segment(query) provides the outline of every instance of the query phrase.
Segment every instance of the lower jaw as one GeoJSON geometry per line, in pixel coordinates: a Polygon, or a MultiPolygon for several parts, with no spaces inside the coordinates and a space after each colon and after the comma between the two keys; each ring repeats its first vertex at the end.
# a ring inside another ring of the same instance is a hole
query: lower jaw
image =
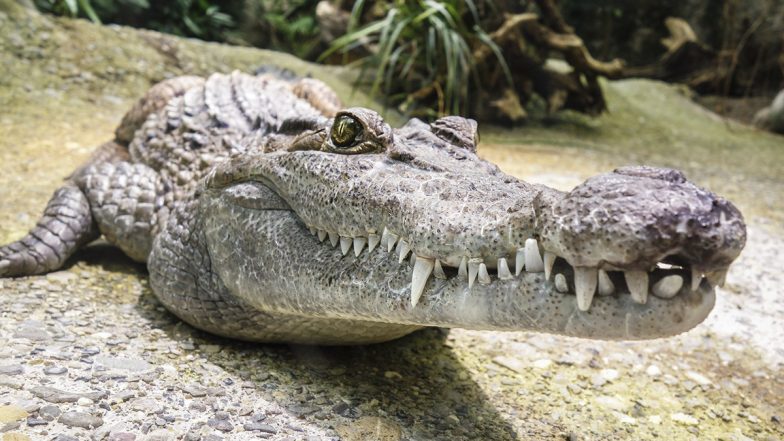
{"type": "Polygon", "coordinates": [[[715,303],[715,290],[705,283],[694,291],[686,288],[673,299],[649,298],[646,304],[636,303],[627,293],[596,297],[590,311],[580,311],[575,295],[565,295],[556,291],[553,283],[545,281],[541,274],[528,274],[515,281],[500,281],[487,285],[474,285],[471,289],[454,281],[431,281],[416,308],[401,307],[401,310],[391,311],[385,321],[426,326],[453,327],[480,330],[523,331],[551,333],[583,338],[611,340],[641,340],[661,338],[677,335],[695,327],[707,317],[715,303]]]}
{"type": "MultiPolygon", "coordinates": [[[[576,296],[557,292],[552,282],[547,282],[541,274],[527,274],[513,281],[500,281],[487,285],[474,285],[471,289],[457,281],[430,280],[417,307],[412,308],[403,294],[408,290],[404,275],[386,280],[386,290],[358,299],[349,295],[349,301],[327,314],[337,320],[361,319],[380,323],[480,330],[540,332],[583,338],[607,340],[646,340],[673,336],[689,330],[701,323],[712,310],[715,300],[714,288],[704,284],[694,291],[687,289],[672,299],[649,298],[646,304],[638,304],[626,293],[595,298],[591,310],[581,311],[577,306],[576,296]]],[[[326,304],[327,293],[323,291],[321,300],[314,303],[326,304]]],[[[345,295],[348,291],[339,290],[345,295]]]]}

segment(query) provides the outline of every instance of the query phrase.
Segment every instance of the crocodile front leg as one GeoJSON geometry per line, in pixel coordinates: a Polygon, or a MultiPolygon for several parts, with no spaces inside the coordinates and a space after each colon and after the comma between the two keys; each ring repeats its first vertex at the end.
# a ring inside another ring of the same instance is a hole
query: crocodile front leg
{"type": "Polygon", "coordinates": [[[46,273],[60,268],[75,251],[103,234],[107,241],[119,247],[132,259],[146,263],[159,223],[164,223],[168,212],[166,201],[166,187],[159,175],[152,169],[142,164],[109,161],[90,164],[81,170],[53,195],[37,225],[22,239],[0,248],[0,276],[20,276],[46,273]]]}
{"type": "Polygon", "coordinates": [[[88,200],[86,196],[75,183],[69,181],[56,191],[48,203],[43,215],[33,229],[23,238],[0,248],[0,277],[24,276],[44,273],[58,269],[77,249],[98,237],[98,229],[92,217],[88,200]]]}
{"type": "Polygon", "coordinates": [[[158,226],[163,224],[168,214],[167,198],[167,187],[157,172],[144,164],[124,162],[101,163],[88,168],[77,178],[77,182],[87,196],[93,216],[101,232],[109,242],[117,246],[133,259],[140,262],[146,262],[151,249],[154,236],[158,230],[158,226]]]}

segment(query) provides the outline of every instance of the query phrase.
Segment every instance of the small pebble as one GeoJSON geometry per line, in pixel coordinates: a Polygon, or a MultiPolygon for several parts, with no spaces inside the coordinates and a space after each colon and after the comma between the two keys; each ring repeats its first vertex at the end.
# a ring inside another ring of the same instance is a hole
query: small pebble
{"type": "Polygon", "coordinates": [[[700,422],[696,418],[690,415],[678,412],[671,415],[671,419],[674,421],[684,425],[691,426],[697,425],[700,422]]]}
{"type": "Polygon", "coordinates": [[[198,401],[194,401],[189,404],[189,409],[197,411],[202,412],[206,411],[207,407],[203,402],[198,401]]]}
{"type": "Polygon", "coordinates": [[[22,327],[13,334],[14,338],[22,339],[26,339],[34,341],[41,341],[50,340],[51,338],[50,334],[44,329],[32,327],[22,327]]]}
{"type": "Polygon", "coordinates": [[[70,427],[79,427],[87,429],[95,428],[101,426],[103,422],[102,418],[83,412],[70,411],[64,413],[59,417],[58,421],[63,424],[70,427]]]}
{"type": "Polygon", "coordinates": [[[95,355],[101,352],[99,348],[94,346],[89,346],[91,347],[86,347],[82,350],[82,354],[87,355],[95,355]]]}
{"type": "Polygon", "coordinates": [[[400,379],[403,377],[402,376],[399,372],[393,371],[385,371],[384,374],[385,378],[390,379],[400,379]]]}
{"type": "Polygon", "coordinates": [[[52,420],[60,416],[61,412],[57,406],[51,405],[47,405],[39,408],[39,416],[40,416],[48,420],[52,420]]]}
{"type": "Polygon", "coordinates": [[[609,382],[616,380],[619,376],[619,372],[617,370],[613,369],[602,369],[600,372],[600,376],[604,379],[609,382]]]}
{"type": "Polygon", "coordinates": [[[207,395],[207,389],[195,384],[187,384],[189,385],[181,386],[181,390],[189,394],[193,397],[203,397],[207,395]]]}
{"type": "Polygon", "coordinates": [[[221,348],[221,346],[217,345],[208,344],[204,345],[199,345],[199,350],[203,351],[205,353],[210,354],[214,354],[220,352],[221,348]]]}
{"type": "Polygon", "coordinates": [[[24,370],[23,366],[19,364],[14,364],[12,365],[8,365],[0,366],[0,375],[10,375],[8,376],[22,374],[24,370]]]}
{"type": "Polygon", "coordinates": [[[223,419],[213,418],[214,419],[209,419],[207,424],[214,429],[219,430],[225,432],[231,432],[234,428],[231,422],[227,420],[223,419]]]}
{"type": "Polygon", "coordinates": [[[44,369],[44,373],[48,375],[60,375],[65,373],[69,370],[63,366],[51,366],[44,369]]]}
{"type": "Polygon", "coordinates": [[[27,425],[31,427],[36,426],[45,425],[51,422],[43,418],[29,417],[27,419],[27,425]]]}
{"type": "Polygon", "coordinates": [[[689,371],[685,373],[687,377],[697,383],[701,385],[708,385],[712,383],[710,379],[709,379],[703,375],[693,371],[689,371]]]}
{"type": "Polygon", "coordinates": [[[611,396],[602,395],[595,398],[597,403],[606,408],[618,411],[622,411],[625,407],[624,403],[617,397],[611,396]]]}
{"type": "Polygon", "coordinates": [[[646,370],[646,374],[652,377],[656,377],[660,375],[661,375],[661,371],[659,367],[655,365],[650,365],[646,370]]]}
{"type": "Polygon", "coordinates": [[[536,368],[541,369],[545,369],[551,366],[552,362],[550,359],[538,359],[533,362],[533,366],[536,368]]]}
{"type": "Polygon", "coordinates": [[[272,426],[268,424],[257,422],[253,422],[249,423],[243,424],[243,428],[247,431],[256,431],[273,434],[277,433],[277,430],[272,426]]]}
{"type": "MultiPolygon", "coordinates": [[[[496,364],[504,367],[518,373],[524,373],[526,367],[524,363],[520,360],[516,358],[509,357],[503,356],[496,356],[491,360],[496,364]]],[[[468,377],[466,374],[466,380],[468,377]]]]}
{"type": "Polygon", "coordinates": [[[114,432],[109,434],[107,441],[135,441],[136,435],[132,433],[124,432],[114,432]]]}

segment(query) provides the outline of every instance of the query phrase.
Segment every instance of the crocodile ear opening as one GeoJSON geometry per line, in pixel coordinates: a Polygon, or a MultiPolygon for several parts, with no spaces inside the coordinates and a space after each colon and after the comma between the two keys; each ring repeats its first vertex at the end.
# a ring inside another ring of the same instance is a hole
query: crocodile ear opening
{"type": "Polygon", "coordinates": [[[479,141],[478,126],[476,120],[455,116],[449,116],[438,119],[430,124],[430,128],[433,134],[446,141],[454,145],[465,149],[475,153],[479,141]]]}

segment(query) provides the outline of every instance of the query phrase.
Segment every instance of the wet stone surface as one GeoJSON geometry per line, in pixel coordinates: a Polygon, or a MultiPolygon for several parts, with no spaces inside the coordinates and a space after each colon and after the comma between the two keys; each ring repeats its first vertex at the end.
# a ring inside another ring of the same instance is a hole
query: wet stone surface
{"type": "MultiPolygon", "coordinates": [[[[167,312],[151,293],[144,267],[99,242],[79,253],[61,271],[45,276],[0,280],[0,430],[4,439],[79,440],[369,440],[523,440],[554,439],[587,440],[781,440],[784,436],[784,341],[780,338],[784,324],[783,267],[784,233],[764,212],[747,211],[750,242],[719,293],[717,306],[707,322],[679,338],[642,342],[603,342],[524,333],[425,330],[390,343],[366,347],[332,348],[249,344],[215,337],[193,329],[167,312]]],[[[101,142],[109,138],[123,111],[150,83],[170,75],[255,68],[260,62],[274,60],[304,70],[302,63],[266,52],[209,45],[116,27],[97,27],[84,21],[52,20],[8,7],[8,0],[0,0],[0,64],[8,68],[0,88],[0,105],[15,112],[0,112],[0,188],[13,190],[0,193],[0,243],[17,238],[33,225],[45,202],[58,183],[101,142]]],[[[636,151],[605,157],[590,151],[560,147],[525,145],[521,135],[515,148],[500,144],[480,146],[480,153],[510,173],[566,189],[592,174],[640,159],[636,151]]],[[[744,174],[714,173],[703,176],[717,191],[743,194],[744,174]]],[[[628,101],[641,108],[640,93],[612,85],[610,108],[628,101]]],[[[655,104],[676,112],[680,102],[661,104],[655,104]]],[[[655,91],[664,86],[641,85],[655,91]]],[[[631,126],[629,137],[639,136],[631,126]]],[[[563,135],[552,129],[553,139],[563,135]]]]}

